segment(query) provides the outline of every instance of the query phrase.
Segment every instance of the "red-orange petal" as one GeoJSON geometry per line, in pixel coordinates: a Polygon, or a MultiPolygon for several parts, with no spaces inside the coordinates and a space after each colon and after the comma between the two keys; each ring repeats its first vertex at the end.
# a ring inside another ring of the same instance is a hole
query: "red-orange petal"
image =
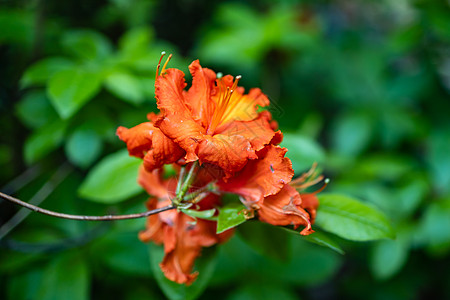
{"type": "Polygon", "coordinates": [[[168,199],[169,197],[168,191],[167,182],[163,182],[161,174],[161,169],[154,170],[150,172],[141,166],[139,170],[138,178],[138,182],[146,191],[150,195],[156,197],[160,199],[168,199]]]}
{"type": "MultiPolygon", "coordinates": [[[[148,217],[146,223],[146,229],[138,233],[139,239],[144,242],[152,241],[158,244],[162,244],[164,240],[164,229],[165,223],[161,222],[160,217],[156,214],[148,217]]],[[[147,203],[147,209],[150,210],[156,209],[159,204],[157,198],[151,198],[147,203]]]]}
{"type": "Polygon", "coordinates": [[[200,141],[203,140],[205,129],[191,119],[187,118],[175,113],[170,113],[163,118],[158,120],[155,125],[169,138],[187,152],[185,158],[187,163],[198,159],[197,154],[197,148],[200,141]]]}
{"type": "Polygon", "coordinates": [[[191,109],[186,100],[186,92],[183,90],[186,85],[183,72],[176,69],[168,69],[165,73],[157,78],[155,85],[156,88],[155,93],[158,107],[161,111],[163,116],[155,122],[155,126],[159,128],[164,134],[186,151],[186,162],[197,160],[195,151],[198,140],[200,140],[205,130],[200,124],[196,123],[193,117],[191,109]]]}
{"type": "Polygon", "coordinates": [[[277,145],[281,143],[283,139],[283,135],[281,131],[279,130],[277,131],[276,131],[271,141],[270,140],[270,144],[275,145],[277,145]]]}
{"type": "Polygon", "coordinates": [[[192,85],[185,96],[186,102],[192,113],[193,119],[201,124],[205,128],[208,126],[214,109],[214,104],[211,100],[211,95],[215,87],[216,73],[209,69],[201,67],[199,60],[195,60],[190,64],[189,69],[192,75],[192,85]]]}
{"type": "Polygon", "coordinates": [[[226,182],[222,181],[218,183],[219,188],[223,191],[235,193],[242,196],[249,202],[257,202],[270,195],[278,193],[291,179],[294,174],[291,161],[284,156],[287,150],[278,146],[268,145],[265,149],[258,152],[259,159],[248,162],[241,172],[231,178],[226,182]]]}
{"type": "Polygon", "coordinates": [[[168,69],[165,73],[157,78],[155,84],[155,96],[157,100],[157,106],[161,111],[163,115],[169,112],[175,112],[182,115],[187,118],[191,117],[191,112],[186,103],[184,99],[183,91],[186,86],[186,83],[184,79],[184,73],[177,69],[168,69]]]}
{"type": "Polygon", "coordinates": [[[251,143],[253,150],[258,151],[262,149],[266,145],[270,143],[273,138],[275,134],[270,125],[270,120],[271,116],[268,111],[262,111],[257,118],[251,121],[234,121],[224,125],[217,129],[216,132],[223,135],[233,136],[234,135],[241,136],[248,140],[251,143]]]}
{"type": "Polygon", "coordinates": [[[181,284],[191,284],[199,274],[195,273],[191,273],[194,265],[195,260],[200,254],[202,247],[209,247],[219,242],[219,238],[215,231],[216,223],[198,218],[195,225],[191,224],[194,220],[190,217],[182,213],[178,213],[175,225],[166,231],[167,238],[171,241],[167,241],[168,247],[165,247],[165,256],[160,266],[166,277],[171,280],[181,284]],[[173,244],[173,237],[175,237],[175,244],[173,244]]]}
{"type": "Polygon", "coordinates": [[[138,125],[129,129],[122,126],[117,128],[116,133],[122,141],[126,143],[130,155],[136,157],[143,158],[146,152],[151,148],[152,144],[152,139],[153,131],[156,129],[151,122],[146,122],[138,125]]]}
{"type": "Polygon", "coordinates": [[[157,127],[153,132],[152,141],[152,148],[148,151],[144,157],[144,167],[150,171],[157,168],[161,168],[165,164],[171,164],[176,162],[185,155],[185,151],[181,148],[175,143],[161,132],[157,127]]]}
{"type": "Polygon", "coordinates": [[[301,205],[309,214],[310,215],[311,223],[314,223],[316,216],[317,209],[319,205],[319,202],[315,193],[309,193],[307,194],[301,194],[301,198],[302,202],[301,205]]]}
{"type": "Polygon", "coordinates": [[[236,172],[242,169],[249,159],[256,159],[257,157],[249,141],[243,137],[238,135],[230,135],[232,136],[218,134],[211,137],[212,136],[205,135],[205,137],[198,146],[198,156],[202,163],[210,163],[218,166],[223,169],[227,177],[231,176],[236,172]]]}
{"type": "MultiPolygon", "coordinates": [[[[150,196],[158,198],[160,202],[171,199],[175,196],[175,191],[177,184],[177,180],[174,176],[168,179],[163,179],[163,169],[157,169],[150,171],[146,170],[142,165],[139,170],[138,178],[138,182],[146,191],[150,196]]],[[[163,204],[168,205],[171,203],[170,202],[166,203],[163,204]]],[[[161,203],[157,204],[161,206],[161,203]]]]}
{"type": "Polygon", "coordinates": [[[295,229],[299,226],[306,226],[300,233],[303,235],[307,235],[314,232],[311,227],[311,222],[309,214],[301,207],[301,199],[299,194],[294,188],[289,185],[285,185],[277,194],[268,197],[258,204],[259,208],[258,212],[258,216],[261,221],[278,226],[282,226],[293,225],[295,229]]]}
{"type": "Polygon", "coordinates": [[[144,166],[150,171],[156,168],[160,168],[164,164],[169,164],[177,161],[186,154],[184,150],[177,145],[150,122],[144,122],[130,129],[123,127],[119,127],[117,130],[117,134],[121,140],[123,140],[127,145],[130,155],[135,156],[140,158],[144,158],[144,166]]]}

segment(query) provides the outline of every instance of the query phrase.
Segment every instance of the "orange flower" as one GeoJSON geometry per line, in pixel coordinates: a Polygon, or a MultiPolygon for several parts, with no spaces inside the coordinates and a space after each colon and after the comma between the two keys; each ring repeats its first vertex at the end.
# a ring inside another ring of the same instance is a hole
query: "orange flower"
{"type": "MultiPolygon", "coordinates": [[[[165,255],[160,265],[161,269],[167,278],[178,283],[189,285],[194,281],[198,274],[192,272],[195,260],[200,255],[202,247],[208,247],[226,241],[231,235],[233,231],[229,230],[221,234],[216,234],[216,222],[200,219],[195,220],[183,213],[172,210],[149,216],[147,220],[147,227],[145,231],[140,232],[139,237],[144,242],[152,241],[158,244],[164,244],[165,255]]],[[[170,205],[173,194],[175,190],[176,183],[174,179],[166,181],[162,180],[160,170],[156,170],[149,172],[141,167],[139,175],[139,182],[146,190],[150,194],[159,197],[150,199],[147,204],[149,210],[170,205]]],[[[201,200],[198,204],[200,210],[209,209],[219,204],[219,200],[218,196],[210,193],[207,197],[201,200]]]]}
{"type": "Polygon", "coordinates": [[[117,133],[120,138],[127,143],[130,155],[144,157],[145,167],[150,171],[165,164],[177,162],[186,163],[199,160],[200,164],[207,163],[219,166],[228,178],[244,167],[248,160],[257,158],[256,151],[263,149],[265,145],[281,142],[281,133],[274,130],[274,125],[271,120],[271,115],[268,111],[258,112],[258,107],[263,107],[269,104],[268,98],[257,88],[251,89],[248,94],[244,94],[244,89],[238,86],[239,76],[234,79],[229,75],[219,78],[212,70],[201,67],[197,59],[189,67],[193,80],[192,85],[188,91],[183,90],[186,86],[183,72],[177,69],[163,69],[155,84],[156,89],[155,93],[158,107],[161,111],[160,115],[149,114],[150,122],[141,124],[131,129],[119,127],[117,133]]]}
{"type": "MultiPolygon", "coordinates": [[[[219,77],[210,69],[202,68],[197,59],[189,67],[193,80],[192,85],[187,91],[183,72],[176,69],[165,69],[167,61],[160,74],[158,64],[155,93],[160,114],[148,114],[149,122],[142,123],[130,129],[119,127],[116,134],[127,144],[129,154],[144,159],[144,168],[140,169],[138,181],[152,197],[147,204],[149,210],[170,205],[189,204],[201,211],[220,207],[220,192],[238,194],[251,213],[256,211],[260,220],[278,226],[305,226],[300,234],[305,235],[312,233],[311,225],[314,221],[318,204],[315,194],[302,193],[306,188],[318,182],[322,177],[309,180],[315,174],[314,169],[291,182],[294,173],[291,162],[285,155],[287,150],[278,146],[283,137],[268,111],[259,112],[257,108],[269,105],[269,99],[258,89],[251,89],[247,95],[238,84],[240,76],[234,78],[230,75],[219,77]],[[174,164],[180,172],[178,184],[174,178],[163,181],[161,172],[164,164],[174,164]],[[180,166],[187,166],[190,172],[186,175],[180,166]]],[[[160,266],[167,278],[178,283],[191,284],[198,274],[192,272],[195,259],[200,255],[202,249],[224,241],[232,235],[232,229],[217,235],[215,221],[193,218],[179,211],[170,210],[148,217],[146,229],[139,234],[141,240],[164,244],[165,255],[160,266]]]]}
{"type": "Polygon", "coordinates": [[[231,192],[240,195],[243,199],[244,204],[251,210],[256,210],[261,221],[280,226],[293,225],[295,229],[299,226],[306,226],[301,232],[302,235],[307,235],[313,232],[310,225],[314,222],[318,201],[314,194],[300,194],[296,189],[289,184],[294,173],[291,162],[288,158],[284,157],[287,150],[278,146],[269,145],[257,153],[259,158],[250,162],[234,177],[225,182],[221,181],[217,184],[220,190],[224,192],[231,192]]]}
{"type": "Polygon", "coordinates": [[[315,214],[318,204],[317,198],[313,195],[305,196],[300,194],[293,187],[287,184],[277,194],[266,197],[262,202],[258,204],[258,216],[261,221],[278,226],[282,226],[293,225],[295,229],[300,226],[306,227],[299,233],[303,235],[308,235],[314,232],[311,227],[311,225],[314,221],[315,214]],[[309,214],[305,209],[309,209],[313,213],[309,214]],[[308,202],[304,201],[308,198],[308,202]]]}
{"type": "MultiPolygon", "coordinates": [[[[166,137],[163,133],[150,122],[144,122],[130,129],[120,126],[116,132],[120,139],[126,143],[130,155],[144,159],[144,165],[146,169],[150,171],[161,167],[165,164],[170,164],[176,162],[185,155],[184,149],[182,149],[170,139],[166,137]]],[[[157,115],[153,114],[149,114],[149,119],[155,119],[157,115]]]]}

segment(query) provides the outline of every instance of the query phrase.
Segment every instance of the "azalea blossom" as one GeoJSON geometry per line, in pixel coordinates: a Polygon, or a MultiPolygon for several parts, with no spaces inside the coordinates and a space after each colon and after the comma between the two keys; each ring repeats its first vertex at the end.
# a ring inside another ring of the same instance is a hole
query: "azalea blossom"
{"type": "Polygon", "coordinates": [[[259,109],[269,105],[269,99],[257,88],[251,89],[247,95],[238,84],[240,76],[219,76],[210,69],[202,68],[197,59],[189,67],[193,79],[191,87],[187,90],[183,72],[177,69],[166,69],[167,61],[160,73],[158,64],[155,95],[160,112],[148,114],[148,121],[131,128],[119,127],[116,134],[127,144],[129,154],[143,159],[143,166],[140,170],[138,181],[151,196],[147,204],[149,210],[170,205],[176,206],[178,211],[167,211],[148,217],[146,229],[139,234],[141,241],[150,241],[164,245],[165,254],[160,266],[166,277],[178,283],[191,284],[198,274],[192,272],[195,260],[200,255],[203,247],[209,247],[227,240],[232,235],[233,229],[217,234],[217,217],[220,213],[223,195],[229,193],[237,195],[246,208],[235,213],[251,218],[255,216],[261,221],[278,226],[302,227],[300,234],[305,235],[311,234],[318,204],[316,193],[306,193],[305,189],[321,180],[322,176],[314,177],[314,169],[293,180],[294,173],[290,159],[285,157],[287,149],[278,146],[283,137],[269,111],[259,109]],[[214,212],[210,219],[194,218],[187,214],[186,208],[200,212],[214,212]],[[169,163],[175,168],[177,176],[163,180],[163,167],[169,163]]]}
{"type": "MultiPolygon", "coordinates": [[[[312,233],[311,225],[314,221],[318,204],[315,194],[300,194],[294,187],[289,184],[294,174],[291,161],[288,158],[284,157],[287,149],[276,146],[270,145],[258,152],[259,159],[250,162],[234,177],[227,181],[218,182],[219,189],[226,192],[231,192],[241,196],[244,204],[251,210],[256,210],[260,220],[267,223],[280,226],[293,225],[295,229],[299,226],[305,227],[301,232],[302,236],[312,233]]],[[[296,180],[296,184],[300,184],[304,181],[304,177],[296,180]]]]}
{"type": "Polygon", "coordinates": [[[127,144],[130,154],[144,159],[144,166],[150,171],[163,165],[181,161],[187,163],[199,160],[199,164],[207,163],[216,165],[222,169],[227,177],[231,177],[235,173],[244,167],[248,160],[257,159],[256,152],[262,149],[265,145],[281,142],[281,131],[275,131],[269,111],[258,112],[258,108],[269,105],[269,99],[257,88],[251,89],[248,94],[244,94],[244,89],[238,86],[239,76],[233,78],[230,74],[219,78],[216,73],[209,69],[201,67],[197,59],[189,67],[193,80],[192,85],[188,91],[184,90],[186,86],[183,72],[177,69],[163,69],[155,82],[157,105],[161,112],[157,115],[153,114],[147,115],[150,121],[129,129],[120,126],[117,131],[118,136],[127,144]]]}

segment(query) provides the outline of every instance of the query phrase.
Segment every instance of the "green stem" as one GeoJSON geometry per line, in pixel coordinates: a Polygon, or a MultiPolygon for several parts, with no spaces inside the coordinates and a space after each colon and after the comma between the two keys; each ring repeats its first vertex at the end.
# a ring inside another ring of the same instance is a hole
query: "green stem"
{"type": "Polygon", "coordinates": [[[198,164],[198,160],[192,164],[192,165],[181,187],[174,200],[174,205],[179,205],[184,199],[185,194],[186,194],[195,178],[194,173],[197,168],[198,164]]]}
{"type": "Polygon", "coordinates": [[[190,193],[184,197],[184,200],[189,201],[194,199],[199,195],[207,191],[211,192],[215,190],[214,185],[214,183],[210,183],[205,186],[191,193],[190,193]]]}
{"type": "Polygon", "coordinates": [[[177,196],[180,192],[181,188],[185,173],[185,166],[182,166],[180,170],[180,171],[177,184],[176,190],[176,194],[177,196]]]}

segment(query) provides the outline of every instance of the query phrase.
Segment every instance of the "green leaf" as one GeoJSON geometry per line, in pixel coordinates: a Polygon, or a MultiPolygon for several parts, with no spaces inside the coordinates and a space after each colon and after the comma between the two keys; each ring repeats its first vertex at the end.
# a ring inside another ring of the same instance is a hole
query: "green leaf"
{"type": "Polygon", "coordinates": [[[154,77],[146,77],[142,76],[137,79],[139,80],[142,91],[143,94],[146,99],[154,99],[155,95],[155,81],[154,77]]]}
{"type": "Polygon", "coordinates": [[[214,271],[215,265],[216,264],[215,257],[216,252],[214,248],[204,248],[202,251],[202,255],[196,259],[196,269],[199,274],[196,280],[191,285],[187,286],[183,284],[178,284],[167,279],[164,275],[159,266],[164,256],[164,248],[151,243],[149,246],[151,267],[157,282],[164,294],[171,300],[186,300],[197,299],[206,288],[209,281],[214,271]]]}
{"type": "Polygon", "coordinates": [[[96,165],[92,169],[88,174],[78,191],[80,196],[95,202],[112,204],[123,201],[130,197],[138,194],[142,189],[137,182],[137,176],[139,167],[141,164],[141,160],[130,156],[126,150],[123,150],[107,156],[96,165]]]}
{"type": "Polygon", "coordinates": [[[294,238],[292,241],[292,253],[293,253],[291,261],[283,265],[276,269],[270,268],[265,272],[269,273],[274,272],[281,282],[289,282],[297,285],[303,286],[307,285],[312,286],[319,286],[317,285],[331,280],[339,270],[343,260],[343,256],[323,247],[307,242],[302,238],[294,238]]]}
{"type": "Polygon", "coordinates": [[[73,62],[67,59],[59,57],[52,57],[45,59],[41,60],[30,66],[26,71],[20,80],[20,84],[22,88],[28,87],[34,85],[44,85],[54,74],[58,72],[70,68],[75,64],[73,62]]]}
{"type": "Polygon", "coordinates": [[[89,268],[86,262],[77,254],[61,254],[60,256],[55,258],[46,269],[38,292],[35,299],[40,300],[54,300],[58,299],[73,300],[83,300],[89,298],[89,287],[90,283],[89,272],[89,268]]]}
{"type": "Polygon", "coordinates": [[[192,217],[197,218],[205,219],[209,220],[213,219],[213,217],[216,211],[216,209],[212,209],[200,211],[191,209],[181,209],[182,212],[192,217]]]}
{"type": "Polygon", "coordinates": [[[236,290],[234,289],[231,293],[227,300],[246,300],[250,299],[267,300],[271,300],[275,299],[280,300],[293,300],[298,299],[297,295],[290,289],[282,285],[274,285],[273,283],[266,285],[267,284],[262,285],[260,284],[253,283],[249,284],[246,284],[242,287],[236,290]]]}
{"type": "Polygon", "coordinates": [[[275,226],[257,221],[251,221],[239,226],[237,231],[243,241],[244,241],[253,248],[256,252],[262,254],[260,255],[271,257],[284,262],[289,256],[289,243],[290,235],[275,226]]]}
{"type": "Polygon", "coordinates": [[[132,285],[128,286],[128,288],[123,292],[127,295],[120,299],[127,300],[141,300],[145,299],[158,300],[163,299],[163,295],[161,297],[157,290],[152,287],[154,286],[139,284],[141,283],[137,282],[132,285]]]}
{"type": "Polygon", "coordinates": [[[450,228],[450,197],[432,203],[428,206],[424,213],[420,223],[420,228],[418,233],[422,236],[423,242],[425,242],[431,252],[438,255],[445,255],[450,250],[450,230],[447,229],[450,228]]]}
{"type": "Polygon", "coordinates": [[[121,52],[121,54],[131,58],[136,57],[147,54],[151,41],[153,37],[153,33],[149,27],[144,27],[140,28],[136,28],[132,29],[127,32],[120,38],[119,43],[119,49],[121,52]]]}
{"type": "Polygon", "coordinates": [[[16,251],[8,250],[2,250],[0,253],[0,272],[5,273],[16,272],[14,271],[26,269],[37,261],[42,258],[39,253],[21,253],[16,251]]]}
{"type": "Polygon", "coordinates": [[[31,91],[24,95],[24,96],[16,106],[16,112],[21,120],[27,127],[32,128],[39,128],[52,121],[56,120],[58,117],[55,111],[49,101],[44,91],[40,90],[35,91],[31,91]]]}
{"type": "Polygon", "coordinates": [[[364,158],[360,159],[358,165],[354,169],[354,173],[353,175],[357,178],[366,178],[371,179],[371,178],[387,180],[397,180],[400,178],[402,178],[409,173],[414,169],[414,162],[404,156],[388,154],[378,154],[376,155],[366,155],[364,158]]]}
{"type": "Polygon", "coordinates": [[[84,129],[88,130],[92,130],[104,140],[111,142],[117,142],[117,137],[115,134],[117,128],[117,124],[113,119],[114,117],[112,113],[104,108],[104,104],[99,101],[99,103],[94,103],[90,106],[88,110],[84,110],[81,114],[77,115],[76,124],[81,124],[78,128],[82,127],[84,129]]]}
{"type": "Polygon", "coordinates": [[[391,277],[397,273],[402,268],[405,263],[407,259],[408,253],[408,247],[403,239],[398,239],[396,240],[386,240],[378,241],[373,250],[371,257],[371,264],[370,264],[372,272],[376,278],[381,279],[387,279],[391,277]]]}
{"type": "Polygon", "coordinates": [[[142,86],[142,82],[135,76],[126,71],[122,70],[117,70],[107,76],[105,80],[105,87],[112,93],[121,99],[127,102],[134,104],[138,104],[142,103],[145,99],[144,92],[142,86]]]}
{"type": "Polygon", "coordinates": [[[358,241],[364,241],[381,239],[386,238],[394,238],[395,234],[389,222],[381,212],[354,199],[346,196],[334,194],[324,194],[318,197],[320,204],[317,215],[316,224],[325,230],[346,239],[358,241]]]}
{"type": "Polygon", "coordinates": [[[19,9],[19,7],[16,9],[8,9],[8,6],[3,6],[0,12],[0,28],[3,28],[0,31],[0,44],[18,44],[22,47],[30,48],[32,47],[35,34],[34,27],[34,12],[30,10],[19,9]]]}
{"type": "MultiPolygon", "coordinates": [[[[254,250],[243,239],[240,235],[235,235],[225,244],[219,247],[218,263],[216,269],[212,282],[215,285],[233,284],[238,283],[242,284],[241,277],[249,278],[251,281],[259,283],[269,283],[300,286],[315,286],[328,280],[338,271],[343,257],[328,249],[307,242],[301,238],[291,238],[287,244],[289,248],[289,259],[281,261],[267,258],[268,256],[256,255],[254,250]]],[[[273,249],[278,244],[274,241],[273,249]]],[[[282,229],[277,232],[285,233],[282,229]]]]}
{"type": "Polygon", "coordinates": [[[372,121],[369,115],[362,113],[355,113],[343,116],[336,120],[336,124],[333,127],[332,139],[334,148],[337,153],[351,156],[360,154],[370,141],[372,134],[372,121]]]}
{"type": "Polygon", "coordinates": [[[66,127],[66,123],[61,121],[62,120],[58,120],[45,126],[35,132],[26,140],[24,152],[26,164],[30,164],[34,163],[55,149],[60,146],[63,141],[66,127]]]}
{"type": "Polygon", "coordinates": [[[229,229],[237,226],[245,222],[246,220],[245,216],[243,212],[246,208],[244,205],[239,202],[231,202],[219,208],[218,207],[219,213],[217,223],[217,233],[221,233],[229,229]]]}
{"type": "Polygon", "coordinates": [[[108,268],[126,275],[152,277],[152,271],[148,264],[143,263],[149,261],[149,255],[147,246],[139,240],[137,233],[136,231],[119,232],[116,228],[112,229],[107,234],[96,241],[91,252],[95,255],[95,259],[108,267],[108,268]]]}
{"type": "Polygon", "coordinates": [[[441,131],[437,131],[429,138],[428,145],[427,161],[429,165],[429,172],[432,177],[433,185],[437,190],[440,194],[450,193],[450,156],[448,155],[450,150],[450,143],[448,142],[450,139],[450,130],[441,131]]]}
{"type": "Polygon", "coordinates": [[[73,69],[63,70],[58,72],[50,79],[47,92],[53,105],[60,116],[64,119],[69,118],[100,91],[102,76],[98,73],[77,68],[71,68],[73,69]]]}
{"type": "Polygon", "coordinates": [[[107,40],[104,36],[97,32],[86,30],[79,30],[75,31],[71,31],[65,34],[62,43],[68,52],[80,58],[87,60],[101,59],[109,56],[112,51],[112,47],[108,39],[107,40]]]}
{"type": "Polygon", "coordinates": [[[265,18],[248,7],[241,4],[228,4],[223,6],[217,13],[217,17],[221,23],[225,25],[226,30],[214,30],[205,35],[199,48],[200,55],[207,61],[223,64],[233,57],[233,62],[245,69],[256,65],[268,47],[265,37],[264,26],[265,18]],[[243,43],[238,41],[250,40],[251,39],[253,43],[243,43]],[[227,48],[222,46],[227,44],[227,48]]]}
{"type": "Polygon", "coordinates": [[[322,148],[313,140],[298,134],[293,134],[285,133],[281,146],[288,149],[287,155],[291,160],[293,165],[293,169],[297,172],[303,171],[310,168],[314,162],[320,162],[324,160],[325,154],[322,148]]]}
{"type": "Polygon", "coordinates": [[[8,162],[8,164],[12,161],[13,153],[13,148],[9,145],[1,145],[0,143],[0,165],[7,164],[8,162]]]}
{"type": "Polygon", "coordinates": [[[23,300],[34,299],[37,292],[39,288],[42,277],[43,272],[41,268],[29,269],[31,267],[28,265],[25,270],[25,272],[19,272],[13,276],[8,277],[7,293],[8,291],[8,299],[23,300]]]}
{"type": "Polygon", "coordinates": [[[312,243],[325,247],[327,247],[335,251],[340,254],[345,254],[345,253],[338,243],[336,242],[323,232],[318,230],[314,228],[315,232],[309,235],[305,236],[300,235],[299,231],[284,227],[281,227],[277,226],[277,228],[281,228],[287,231],[296,235],[300,238],[311,243],[312,243]]]}
{"type": "Polygon", "coordinates": [[[65,148],[66,153],[69,160],[74,164],[82,168],[85,168],[89,166],[98,158],[101,153],[102,147],[102,142],[100,138],[96,132],[92,129],[84,128],[79,128],[69,137],[66,143],[65,148]]]}

